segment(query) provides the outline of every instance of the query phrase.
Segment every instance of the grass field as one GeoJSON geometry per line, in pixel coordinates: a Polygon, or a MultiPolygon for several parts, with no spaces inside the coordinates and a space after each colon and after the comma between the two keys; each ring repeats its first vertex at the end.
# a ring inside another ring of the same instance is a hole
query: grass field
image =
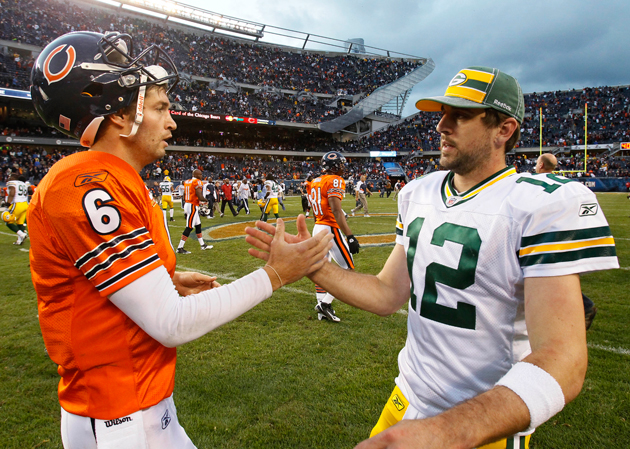
{"type": "MultiPolygon", "coordinates": [[[[198,448],[350,448],[367,437],[393,387],[397,369],[397,355],[406,339],[406,309],[384,319],[334,301],[335,308],[342,321],[335,324],[316,320],[314,286],[306,279],[277,291],[272,297],[238,319],[179,349],[175,396],[179,419],[198,448]]],[[[627,325],[630,308],[628,297],[628,270],[630,266],[630,203],[624,194],[605,194],[597,196],[612,228],[622,269],[582,276],[583,291],[595,301],[599,311],[588,336],[589,368],[582,394],[561,413],[537,430],[532,440],[531,448],[630,448],[630,335],[627,325]]],[[[59,409],[56,393],[58,378],[55,366],[46,355],[37,319],[36,301],[28,266],[28,240],[21,248],[11,244],[16,236],[3,225],[0,236],[0,448],[60,448],[59,409]]],[[[226,226],[220,233],[226,239],[213,241],[214,249],[202,252],[194,238],[185,245],[191,255],[178,255],[179,268],[216,274],[224,284],[259,268],[263,263],[247,255],[244,238],[231,238],[226,226]]],[[[356,236],[383,234],[370,242],[387,241],[394,232],[396,202],[372,197],[369,201],[371,218],[351,217],[348,222],[356,236]]],[[[356,259],[357,271],[377,274],[391,251],[391,246],[364,246],[356,259]]],[[[249,217],[202,219],[205,228],[257,218],[255,204],[249,217]]],[[[171,224],[172,243],[176,246],[184,226],[182,209],[176,206],[176,221],[171,224]]],[[[287,211],[280,214],[284,217],[294,217],[301,211],[298,197],[287,198],[287,211]]],[[[344,209],[353,208],[353,199],[345,198],[344,209]]],[[[217,229],[206,229],[206,235],[219,235],[217,229]]],[[[294,222],[286,227],[294,231],[294,222]]]]}

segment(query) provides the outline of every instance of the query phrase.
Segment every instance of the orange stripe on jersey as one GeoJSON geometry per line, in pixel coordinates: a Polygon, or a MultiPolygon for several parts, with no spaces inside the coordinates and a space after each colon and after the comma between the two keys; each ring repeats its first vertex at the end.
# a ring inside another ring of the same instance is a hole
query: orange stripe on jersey
{"type": "Polygon", "coordinates": [[[194,217],[197,210],[197,206],[196,205],[191,203],[191,211],[190,215],[186,217],[187,219],[187,226],[188,228],[192,228],[194,227],[193,222],[193,217],[194,217]]]}
{"type": "Polygon", "coordinates": [[[346,244],[340,231],[338,228],[331,228],[334,236],[334,240],[347,264],[350,269],[354,269],[353,259],[346,244]]]}

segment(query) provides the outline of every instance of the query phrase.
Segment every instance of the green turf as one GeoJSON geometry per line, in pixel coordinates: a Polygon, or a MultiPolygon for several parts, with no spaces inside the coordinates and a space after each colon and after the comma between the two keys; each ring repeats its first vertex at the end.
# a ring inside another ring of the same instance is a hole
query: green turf
{"type": "MultiPolygon", "coordinates": [[[[242,317],[179,349],[175,396],[180,420],[198,448],[350,448],[367,437],[393,387],[397,372],[396,357],[406,338],[406,315],[402,312],[383,318],[334,302],[341,323],[320,322],[316,319],[314,289],[310,281],[303,280],[283,289],[242,317]]],[[[59,407],[56,396],[58,377],[54,364],[47,357],[37,321],[36,301],[28,269],[28,241],[21,248],[11,244],[16,237],[4,226],[0,232],[1,297],[0,304],[0,448],[60,448],[59,407]]],[[[599,311],[588,336],[590,361],[583,393],[560,414],[538,429],[532,440],[531,448],[630,448],[630,337],[626,325],[629,311],[627,269],[583,275],[583,291],[594,299],[599,311]]],[[[247,245],[242,238],[212,242],[214,249],[202,252],[194,238],[185,244],[191,255],[177,255],[180,266],[217,274],[223,284],[259,268],[263,263],[246,255],[247,245]]],[[[630,203],[622,193],[597,196],[613,230],[622,267],[630,267],[630,203]]],[[[373,197],[369,200],[371,218],[351,217],[349,223],[355,235],[394,233],[396,202],[373,197]]],[[[364,247],[356,258],[357,271],[378,273],[392,247],[364,247]]],[[[251,216],[202,219],[205,227],[258,218],[257,207],[253,204],[251,216]]],[[[176,205],[176,219],[170,230],[175,246],[184,226],[182,209],[176,205]]],[[[301,211],[298,197],[287,198],[287,210],[279,215],[293,218],[301,211]]],[[[347,212],[355,205],[351,196],[342,202],[347,212]]],[[[289,222],[287,228],[294,231],[295,225],[289,222]]]]}

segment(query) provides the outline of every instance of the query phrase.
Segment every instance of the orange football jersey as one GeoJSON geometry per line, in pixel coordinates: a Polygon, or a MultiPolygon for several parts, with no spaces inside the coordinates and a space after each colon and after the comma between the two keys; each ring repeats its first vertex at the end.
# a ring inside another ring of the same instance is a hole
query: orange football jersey
{"type": "Polygon", "coordinates": [[[57,364],[61,378],[58,388],[60,404],[67,411],[78,415],[107,420],[123,416],[154,405],[172,394],[174,383],[176,349],[165,347],[148,335],[109,300],[108,296],[157,267],[164,266],[172,277],[175,269],[176,259],[159,205],[150,198],[149,192],[137,172],[121,159],[103,152],[87,151],[68,156],[56,163],[43,179],[33,197],[28,213],[28,222],[31,241],[30,260],[32,279],[38,298],[39,319],[43,337],[50,358],[57,364]]]}
{"type": "Polygon", "coordinates": [[[309,199],[315,219],[316,224],[328,225],[332,227],[339,228],[329,204],[328,198],[333,196],[343,200],[345,193],[345,181],[340,176],[334,175],[323,175],[311,181],[309,199]]]}
{"type": "Polygon", "coordinates": [[[203,185],[202,181],[196,178],[192,178],[184,182],[185,194],[184,198],[186,203],[190,203],[194,205],[199,206],[200,203],[196,193],[196,189],[203,189],[203,185]]]}

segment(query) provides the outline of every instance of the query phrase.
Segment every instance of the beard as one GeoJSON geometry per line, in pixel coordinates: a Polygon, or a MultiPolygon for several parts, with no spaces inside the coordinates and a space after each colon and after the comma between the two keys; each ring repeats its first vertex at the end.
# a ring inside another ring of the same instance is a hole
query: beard
{"type": "Polygon", "coordinates": [[[439,162],[442,167],[455,173],[461,176],[467,175],[479,168],[488,160],[490,153],[490,147],[486,139],[474,142],[464,150],[454,144],[453,142],[447,141],[452,147],[449,155],[445,156],[442,151],[439,162]],[[453,147],[457,150],[453,153],[453,147]]]}

